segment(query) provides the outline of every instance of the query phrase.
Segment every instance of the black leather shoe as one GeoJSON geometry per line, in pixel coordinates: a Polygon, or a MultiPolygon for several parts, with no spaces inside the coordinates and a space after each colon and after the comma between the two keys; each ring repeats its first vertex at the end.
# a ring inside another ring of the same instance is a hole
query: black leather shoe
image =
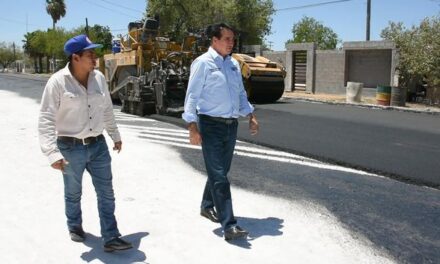
{"type": "Polygon", "coordinates": [[[246,238],[249,233],[245,230],[243,229],[239,226],[234,226],[230,228],[229,228],[224,231],[224,237],[226,241],[240,238],[246,238]]]}
{"type": "Polygon", "coordinates": [[[124,250],[132,248],[132,244],[118,237],[115,237],[104,244],[104,251],[107,252],[112,252],[116,250],[124,250]]]}
{"type": "Polygon", "coordinates": [[[69,231],[69,234],[72,241],[77,242],[83,242],[85,239],[85,233],[82,227],[77,227],[69,231]]]}
{"type": "Polygon", "coordinates": [[[218,220],[217,214],[213,208],[202,208],[200,214],[202,216],[207,218],[213,222],[218,223],[219,223],[219,218],[218,220]]]}

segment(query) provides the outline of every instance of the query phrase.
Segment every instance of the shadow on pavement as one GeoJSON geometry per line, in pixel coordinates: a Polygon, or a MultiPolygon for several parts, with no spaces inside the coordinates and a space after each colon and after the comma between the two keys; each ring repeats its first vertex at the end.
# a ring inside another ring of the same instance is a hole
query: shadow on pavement
{"type": "MultiPolygon", "coordinates": [[[[384,251],[391,255],[403,263],[434,263],[440,259],[440,230],[438,226],[440,219],[440,194],[439,190],[402,183],[391,179],[377,176],[368,176],[352,173],[262,159],[239,156],[234,156],[231,170],[228,177],[231,184],[250,191],[281,198],[308,205],[315,204],[326,209],[325,213],[335,217],[346,229],[351,231],[354,238],[359,237],[365,237],[376,245],[377,249],[384,251]]],[[[266,224],[258,224],[260,220],[255,222],[250,218],[241,218],[239,224],[246,228],[250,229],[252,235],[258,237],[271,234],[270,229],[276,234],[276,226],[282,224],[278,218],[269,218],[266,223],[270,230],[264,229],[266,224]]],[[[181,159],[202,173],[206,175],[201,151],[192,149],[175,147],[181,153],[181,159]]],[[[250,248],[250,241],[238,241],[236,245],[245,248],[250,248]]],[[[215,234],[222,236],[221,230],[216,230],[215,234]]]]}
{"type": "Polygon", "coordinates": [[[87,233],[84,243],[86,246],[91,248],[90,251],[82,253],[81,257],[84,261],[91,262],[97,260],[103,263],[115,263],[119,264],[139,262],[143,262],[146,260],[146,256],[144,252],[139,249],[140,242],[142,238],[147,236],[150,234],[147,232],[141,232],[133,234],[121,237],[128,241],[133,244],[133,248],[128,250],[111,252],[111,253],[104,252],[103,247],[103,243],[100,237],[97,237],[92,234],[87,233]]]}
{"type": "MultiPolygon", "coordinates": [[[[262,219],[246,217],[236,217],[238,224],[249,232],[248,239],[239,239],[235,240],[227,241],[227,243],[244,248],[250,249],[252,245],[250,242],[259,238],[263,236],[279,236],[283,234],[282,230],[284,220],[279,218],[273,217],[262,218],[262,219]]],[[[223,233],[222,228],[218,228],[212,231],[216,235],[223,238],[223,233]]]]}

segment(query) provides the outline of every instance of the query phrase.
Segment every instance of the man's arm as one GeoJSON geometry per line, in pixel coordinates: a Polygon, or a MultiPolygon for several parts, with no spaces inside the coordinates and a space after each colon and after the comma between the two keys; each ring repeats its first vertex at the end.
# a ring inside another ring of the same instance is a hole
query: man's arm
{"type": "Polygon", "coordinates": [[[189,136],[190,144],[195,145],[199,145],[202,143],[202,139],[200,133],[198,129],[197,124],[196,122],[191,122],[190,124],[189,122],[188,128],[189,132],[189,136]]]}
{"type": "Polygon", "coordinates": [[[184,112],[181,117],[188,123],[197,122],[198,119],[197,114],[197,104],[199,100],[205,81],[205,62],[197,58],[191,65],[190,75],[188,83],[187,89],[184,106],[184,112]]]}
{"type": "Polygon", "coordinates": [[[59,108],[60,102],[60,89],[58,89],[58,83],[54,78],[50,78],[47,83],[43,93],[40,108],[38,123],[38,128],[40,147],[43,153],[43,154],[47,156],[52,167],[56,169],[63,169],[65,163],[64,159],[57,146],[56,142],[57,138],[56,131],[56,116],[59,108]]]}
{"type": "Polygon", "coordinates": [[[256,117],[255,114],[251,113],[248,115],[249,119],[249,130],[251,134],[252,135],[256,135],[259,131],[259,125],[256,117]]]}
{"type": "Polygon", "coordinates": [[[117,151],[118,153],[121,151],[122,147],[122,143],[121,138],[115,119],[113,109],[113,104],[111,100],[111,96],[108,89],[107,83],[104,76],[100,74],[100,85],[102,85],[105,95],[105,100],[104,117],[103,122],[104,120],[104,126],[107,132],[112,139],[114,143],[113,150],[117,151]]]}
{"type": "Polygon", "coordinates": [[[204,86],[205,76],[205,66],[203,60],[195,60],[191,66],[191,72],[188,84],[187,92],[185,99],[184,112],[181,117],[188,123],[189,137],[190,143],[194,145],[201,145],[202,139],[200,133],[197,126],[197,119],[198,121],[197,112],[197,104],[204,86]]]}

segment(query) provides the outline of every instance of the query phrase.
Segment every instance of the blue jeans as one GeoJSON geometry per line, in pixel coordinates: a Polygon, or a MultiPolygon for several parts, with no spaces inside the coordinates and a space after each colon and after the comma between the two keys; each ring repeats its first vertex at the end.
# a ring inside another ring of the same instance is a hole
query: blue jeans
{"type": "Polygon", "coordinates": [[[97,142],[87,145],[67,143],[58,139],[57,145],[65,159],[69,162],[65,168],[63,175],[64,183],[65,211],[68,229],[73,230],[82,225],[81,199],[82,191],[82,178],[85,169],[90,173],[97,197],[102,239],[106,242],[114,237],[119,237],[120,235],[114,213],[115,209],[115,201],[112,183],[111,160],[105,139],[102,139],[97,142]]]}
{"type": "Polygon", "coordinates": [[[230,184],[227,175],[230,169],[237,136],[237,129],[238,123],[235,119],[231,124],[210,119],[199,115],[199,128],[202,138],[202,150],[208,177],[205,187],[202,200],[201,207],[205,209],[215,207],[221,224],[224,230],[236,225],[237,223],[233,213],[232,201],[230,189],[230,184]]]}

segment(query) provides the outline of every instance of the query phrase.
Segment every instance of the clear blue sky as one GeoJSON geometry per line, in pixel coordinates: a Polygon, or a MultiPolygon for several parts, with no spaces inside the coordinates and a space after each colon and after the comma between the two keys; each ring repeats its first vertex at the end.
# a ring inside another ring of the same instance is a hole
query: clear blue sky
{"type": "MultiPolygon", "coordinates": [[[[299,21],[304,16],[312,17],[334,30],[343,41],[354,41],[365,40],[366,22],[366,0],[350,0],[350,1],[312,7],[277,11],[273,16],[272,29],[272,34],[266,37],[267,42],[271,45],[274,50],[283,50],[285,42],[292,37],[291,31],[293,24],[299,21]]],[[[109,26],[113,34],[125,34],[129,22],[141,19],[146,6],[146,0],[128,0],[124,1],[108,0],[66,0],[67,11],[65,16],[56,25],[70,30],[84,24],[87,16],[89,25],[99,24],[109,26]],[[118,7],[122,5],[127,8],[118,7]]],[[[3,4],[0,13],[0,42],[15,42],[17,46],[21,46],[24,34],[38,29],[45,30],[52,27],[52,20],[45,10],[45,0],[0,0],[3,4]]],[[[371,19],[371,40],[380,40],[380,31],[388,25],[388,21],[403,22],[408,27],[419,24],[422,19],[440,14],[440,1],[430,0],[371,0],[372,4],[371,19]]],[[[290,8],[331,1],[332,0],[274,0],[275,9],[290,8]]]]}

